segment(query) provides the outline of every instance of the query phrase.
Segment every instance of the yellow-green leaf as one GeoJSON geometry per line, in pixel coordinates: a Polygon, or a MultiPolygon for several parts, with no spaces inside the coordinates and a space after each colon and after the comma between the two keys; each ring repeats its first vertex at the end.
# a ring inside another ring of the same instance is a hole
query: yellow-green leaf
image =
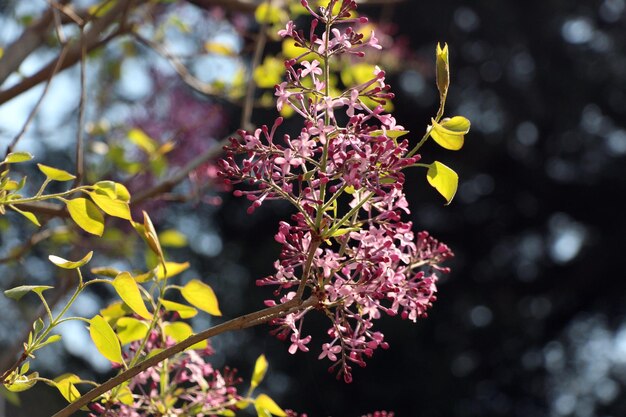
{"type": "Polygon", "coordinates": [[[105,308],[100,310],[100,314],[108,321],[110,321],[126,315],[131,312],[126,304],[121,301],[117,301],[112,303],[105,308]]]}
{"type": "Polygon", "coordinates": [[[48,179],[58,181],[67,181],[75,179],[76,177],[68,172],[63,170],[41,164],[37,164],[40,170],[48,179]]]}
{"type": "Polygon", "coordinates": [[[128,386],[124,386],[119,389],[118,389],[116,394],[113,400],[117,400],[122,403],[126,405],[132,406],[134,404],[134,400],[133,396],[132,391],[128,386]]]}
{"type": "Polygon", "coordinates": [[[41,286],[23,285],[25,286],[20,286],[4,291],[5,296],[12,299],[16,300],[20,300],[24,295],[31,291],[41,295],[43,291],[53,288],[52,286],[41,286]]]}
{"type": "Polygon", "coordinates": [[[185,247],[187,244],[187,240],[185,235],[178,231],[174,229],[170,229],[160,232],[158,236],[162,246],[169,247],[185,247]]]}
{"type": "MultiPolygon", "coordinates": [[[[193,335],[193,331],[190,325],[186,323],[182,322],[169,322],[164,325],[164,331],[165,335],[170,337],[177,342],[180,342],[184,340],[193,335]]],[[[187,348],[188,350],[202,349],[206,348],[207,344],[207,340],[203,340],[187,348]]]]}
{"type": "Polygon", "coordinates": [[[158,265],[156,269],[156,275],[158,280],[165,279],[167,271],[167,278],[170,278],[179,274],[188,269],[190,265],[189,262],[180,263],[172,262],[165,262],[163,266],[163,264],[158,265]]]}
{"type": "Polygon", "coordinates": [[[456,172],[442,163],[435,161],[429,167],[427,173],[427,179],[430,185],[434,187],[446,200],[446,204],[450,203],[456,193],[458,186],[458,176],[456,172]]]}
{"type": "Polygon", "coordinates": [[[181,290],[181,293],[187,302],[199,309],[215,316],[221,316],[221,314],[217,298],[214,292],[210,286],[196,279],[194,279],[186,284],[181,290]]]}
{"type": "Polygon", "coordinates": [[[281,78],[284,72],[284,66],[283,62],[273,57],[269,56],[264,59],[263,64],[258,66],[253,73],[253,78],[257,85],[262,88],[272,88],[281,82],[281,78]]]}
{"type": "Polygon", "coordinates": [[[153,139],[146,134],[143,130],[136,128],[132,128],[128,133],[128,137],[130,141],[140,148],[147,154],[151,156],[155,153],[158,147],[158,143],[153,139]]]}
{"type": "Polygon", "coordinates": [[[270,414],[276,416],[282,417],[286,417],[287,415],[270,397],[265,394],[261,394],[257,396],[254,402],[255,408],[259,417],[269,417],[270,414]]]}
{"type": "Polygon", "coordinates": [[[126,202],[130,202],[131,196],[128,190],[123,184],[119,183],[115,183],[115,192],[117,196],[118,199],[126,202]]]}
{"type": "Polygon", "coordinates": [[[197,314],[197,309],[188,305],[175,302],[163,299],[160,299],[161,303],[166,311],[174,311],[178,313],[182,319],[185,319],[193,317],[197,314]]]}
{"type": "Polygon", "coordinates": [[[112,216],[128,220],[132,220],[130,211],[129,206],[127,202],[111,198],[109,195],[103,192],[102,193],[96,192],[89,192],[89,195],[93,201],[101,209],[106,213],[112,216]]]}
{"type": "Polygon", "coordinates": [[[389,138],[394,139],[401,137],[411,132],[403,130],[385,130],[387,131],[379,130],[375,130],[369,133],[369,134],[374,137],[378,137],[384,135],[389,138]]]}
{"type": "Polygon", "coordinates": [[[251,381],[251,388],[256,388],[261,382],[264,378],[268,368],[268,363],[265,356],[261,355],[256,360],[254,369],[251,381]]]}
{"type": "Polygon", "coordinates": [[[61,268],[68,269],[75,269],[80,267],[84,265],[90,261],[92,257],[94,251],[90,251],[81,259],[77,261],[69,261],[63,258],[51,254],[48,258],[52,263],[61,268]]]}
{"type": "Polygon", "coordinates": [[[444,99],[446,97],[449,86],[450,79],[449,66],[449,61],[448,46],[445,42],[443,49],[438,42],[436,49],[436,82],[438,89],[440,93],[440,98],[444,99]]]}
{"type": "Polygon", "coordinates": [[[268,2],[263,2],[256,8],[255,13],[255,18],[257,22],[262,23],[275,24],[287,20],[287,16],[285,12],[279,7],[272,5],[268,2]]]}
{"type": "Polygon", "coordinates": [[[159,258],[162,264],[165,264],[165,261],[163,253],[158,237],[157,233],[149,216],[146,211],[143,211],[144,220],[143,229],[144,236],[148,244],[152,250],[159,258]]]}
{"type": "Polygon", "coordinates": [[[67,208],[71,217],[77,225],[87,232],[101,237],[104,230],[104,218],[102,214],[98,209],[94,203],[84,198],[77,198],[66,201],[67,208]]]}
{"type": "Polygon", "coordinates": [[[125,345],[131,342],[138,340],[142,340],[146,335],[148,331],[148,324],[145,322],[132,317],[122,317],[117,320],[116,324],[117,328],[117,334],[122,344],[125,345]]]}
{"type": "Polygon", "coordinates": [[[56,387],[67,401],[71,403],[75,401],[80,398],[81,394],[75,386],[75,384],[81,382],[81,379],[75,374],[68,373],[60,376],[54,379],[54,382],[56,387]]]}
{"type": "Polygon", "coordinates": [[[107,321],[101,315],[95,315],[90,321],[89,329],[91,338],[99,352],[106,358],[112,362],[117,363],[123,363],[120,342],[115,333],[107,321]]]}
{"type": "Polygon", "coordinates": [[[111,283],[120,297],[134,312],[144,319],[149,320],[152,318],[152,314],[147,309],[143,299],[142,298],[140,290],[134,278],[127,272],[121,272],[111,283]]]}
{"type": "Polygon", "coordinates": [[[464,143],[464,135],[468,133],[470,129],[470,124],[469,120],[462,116],[456,116],[449,119],[444,119],[442,123],[438,123],[433,119],[431,119],[432,127],[430,131],[431,136],[439,145],[448,150],[457,150],[461,149],[464,143]]]}
{"type": "Polygon", "coordinates": [[[33,159],[33,155],[27,152],[15,152],[13,153],[9,153],[4,160],[4,163],[18,163],[28,161],[33,159]]]}
{"type": "Polygon", "coordinates": [[[30,221],[39,227],[41,227],[41,225],[36,216],[31,212],[21,210],[16,207],[12,205],[11,206],[12,209],[28,219],[30,221]]]}
{"type": "Polygon", "coordinates": [[[27,376],[21,375],[17,376],[10,385],[4,385],[10,392],[21,392],[29,389],[37,383],[38,373],[34,372],[27,376]]]}

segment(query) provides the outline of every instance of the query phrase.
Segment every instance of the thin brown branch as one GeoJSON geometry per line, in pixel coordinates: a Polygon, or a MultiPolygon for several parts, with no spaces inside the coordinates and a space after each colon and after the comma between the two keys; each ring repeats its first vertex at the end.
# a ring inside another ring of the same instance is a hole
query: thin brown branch
{"type": "Polygon", "coordinates": [[[198,333],[171,347],[166,349],[121,373],[83,395],[77,400],[55,414],[51,417],[68,417],[100,396],[147,369],[197,343],[223,333],[236,330],[240,330],[270,321],[286,313],[300,310],[317,305],[318,301],[315,296],[303,301],[295,298],[283,304],[271,307],[249,314],[240,316],[236,318],[198,333]]]}
{"type": "Polygon", "coordinates": [[[230,137],[236,133],[232,133],[214,144],[201,154],[188,163],[185,167],[174,173],[171,177],[164,181],[145,191],[139,193],[131,199],[131,204],[137,204],[156,196],[170,191],[177,185],[186,179],[190,173],[208,161],[220,155],[223,150],[223,146],[227,144],[230,137]]]}
{"type": "MultiPolygon", "coordinates": [[[[83,47],[89,52],[104,45],[114,38],[122,34],[127,33],[129,29],[126,24],[125,20],[120,19],[131,7],[135,7],[139,4],[143,3],[147,0],[120,0],[104,15],[93,20],[82,36],[83,39],[72,42],[65,58],[62,62],[59,71],[66,69],[74,65],[81,59],[83,47]],[[109,33],[109,27],[117,23],[117,28],[109,34],[103,37],[102,33],[109,33]]],[[[46,80],[54,70],[57,59],[56,59],[31,76],[24,79],[15,85],[0,92],[0,105],[14,98],[33,87],[46,80]]],[[[9,54],[8,49],[5,54],[9,54]]],[[[52,14],[50,18],[52,21],[52,14]]]]}
{"type": "Polygon", "coordinates": [[[68,52],[68,47],[64,46],[48,78],[42,93],[19,132],[13,139],[7,148],[6,153],[7,155],[12,152],[16,145],[26,132],[34,119],[43,101],[49,90],[49,88],[54,77],[60,70],[60,68],[68,52]]]}
{"type": "MultiPolygon", "coordinates": [[[[253,80],[253,73],[260,63],[265,47],[267,40],[267,28],[268,26],[267,21],[264,21],[260,28],[255,44],[255,49],[253,58],[248,76],[248,84],[242,114],[240,121],[240,127],[245,130],[253,130],[251,124],[251,120],[254,102],[254,96],[256,88],[256,85],[253,80]]],[[[271,6],[271,0],[265,0],[268,6],[271,6]]],[[[271,7],[268,7],[266,14],[269,14],[271,7]]]]}
{"type": "Polygon", "coordinates": [[[86,50],[84,43],[84,38],[83,33],[84,29],[81,25],[81,34],[80,38],[81,46],[80,73],[80,100],[79,102],[76,141],[76,167],[75,171],[76,177],[73,184],[73,187],[77,187],[82,183],[84,166],[84,151],[83,147],[84,117],[86,97],[86,50]]]}
{"type": "Polygon", "coordinates": [[[136,32],[133,32],[132,35],[137,41],[153,50],[168,61],[181,78],[184,83],[196,91],[206,96],[217,97],[222,100],[235,104],[239,104],[237,100],[231,99],[226,96],[219,90],[209,84],[203,82],[192,74],[180,59],[180,58],[170,52],[162,45],[147,38],[136,32]]]}

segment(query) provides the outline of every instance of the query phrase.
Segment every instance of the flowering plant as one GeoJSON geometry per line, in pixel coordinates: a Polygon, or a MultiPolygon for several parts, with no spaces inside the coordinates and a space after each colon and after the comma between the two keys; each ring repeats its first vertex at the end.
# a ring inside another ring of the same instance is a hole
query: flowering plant
{"type": "Polygon", "coordinates": [[[249,188],[235,190],[235,196],[246,196],[251,202],[249,214],[268,200],[286,200],[297,209],[290,222],[281,221],[275,238],[282,246],[280,257],[274,264],[277,273],[257,281],[259,285],[276,285],[275,300],[266,300],[266,306],[280,305],[292,300],[312,299],[310,306],[272,319],[277,337],[291,342],[288,352],[309,351],[310,336],[303,331],[303,320],[310,311],[319,311],[329,318],[328,340],[321,345],[320,359],[326,358],[332,362],[329,369],[347,382],[352,381],[352,365],[365,366],[365,361],[378,347],[387,348],[383,334],[375,329],[374,321],[385,314],[415,321],[426,314],[435,298],[438,273],[448,271],[439,264],[453,255],[450,249],[423,231],[414,236],[412,223],[401,216],[411,213],[403,191],[405,179],[403,170],[412,167],[426,167],[428,181],[450,202],[455,193],[458,177],[450,168],[436,161],[429,165],[420,163],[419,149],[429,136],[446,149],[460,149],[470,122],[460,116],[442,120],[449,79],[447,47],[437,49],[437,83],[440,93],[440,108],[423,138],[412,149],[409,140],[401,138],[408,133],[382,106],[394,96],[385,82],[385,72],[377,67],[367,82],[350,87],[338,95],[332,95],[329,87],[330,61],[343,54],[363,56],[368,48],[381,48],[373,32],[367,40],[349,25],[368,21],[354,13],[357,4],[352,0],[330,0],[327,6],[314,10],[306,0],[301,1],[313,18],[307,34],[291,20],[278,35],[291,39],[303,50],[301,56],[285,61],[286,80],[275,87],[278,111],[287,105],[304,120],[298,137],[278,136],[277,131],[284,119],[278,117],[271,128],[265,126],[253,132],[239,131],[241,140],[231,139],[226,158],[220,162],[221,174],[231,184],[248,184],[249,188]],[[377,104],[372,109],[364,103],[364,97],[377,104]],[[319,26],[323,28],[321,35],[316,34],[319,26]]]}

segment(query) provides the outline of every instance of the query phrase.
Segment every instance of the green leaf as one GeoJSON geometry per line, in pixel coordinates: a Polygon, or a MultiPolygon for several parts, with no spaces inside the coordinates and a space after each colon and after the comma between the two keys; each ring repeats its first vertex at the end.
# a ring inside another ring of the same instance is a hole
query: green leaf
{"type": "Polygon", "coordinates": [[[25,286],[20,286],[4,291],[5,296],[12,299],[16,300],[20,300],[25,294],[31,291],[41,295],[43,291],[53,288],[52,286],[41,286],[23,285],[25,286]]]}
{"type": "Polygon", "coordinates": [[[286,417],[287,415],[270,397],[265,394],[261,394],[257,396],[254,402],[255,408],[259,417],[269,417],[272,415],[282,417],[286,417]]]}
{"type": "Polygon", "coordinates": [[[220,316],[222,315],[219,309],[219,306],[217,298],[211,287],[204,283],[196,279],[194,279],[186,284],[181,290],[181,293],[185,300],[195,307],[212,315],[216,316],[220,316]]]}
{"type": "Polygon", "coordinates": [[[112,216],[128,220],[132,220],[131,214],[129,206],[127,202],[111,198],[109,195],[104,192],[89,192],[89,195],[96,205],[106,213],[112,216]]]}
{"type": "Polygon", "coordinates": [[[9,153],[6,157],[3,162],[6,163],[19,163],[31,160],[33,159],[33,155],[27,152],[16,152],[12,153],[9,153]]]}
{"type": "Polygon", "coordinates": [[[77,261],[73,262],[54,255],[49,255],[49,259],[52,263],[61,268],[68,269],[75,269],[81,267],[90,261],[94,251],[90,251],[81,259],[77,261]]]}
{"type": "Polygon", "coordinates": [[[449,150],[457,150],[461,149],[464,143],[464,135],[468,133],[470,129],[470,124],[469,120],[462,116],[456,116],[449,119],[444,119],[441,124],[437,123],[434,119],[431,119],[432,127],[430,131],[431,137],[442,147],[449,150]]]}
{"type": "Polygon", "coordinates": [[[94,184],[95,190],[103,192],[107,195],[112,199],[119,200],[126,202],[130,202],[130,195],[127,189],[123,184],[108,180],[100,181],[94,184]]]}
{"type": "Polygon", "coordinates": [[[261,355],[256,360],[254,369],[251,381],[251,388],[253,389],[257,387],[261,382],[264,378],[268,368],[268,363],[265,356],[261,355]]]}
{"type": "Polygon", "coordinates": [[[280,7],[273,5],[269,4],[269,2],[263,2],[256,7],[255,14],[255,18],[258,23],[276,24],[286,20],[286,14],[280,7]]]}
{"type": "Polygon", "coordinates": [[[160,298],[161,303],[166,311],[174,311],[178,313],[182,319],[185,319],[193,317],[197,314],[197,310],[193,307],[183,304],[163,299],[160,298]]]}
{"type": "Polygon", "coordinates": [[[158,281],[166,278],[165,272],[167,272],[167,277],[168,279],[179,274],[188,269],[190,265],[189,262],[180,263],[172,262],[164,262],[164,266],[163,264],[158,265],[156,269],[156,274],[158,281]]]}
{"type": "Polygon", "coordinates": [[[443,49],[438,42],[436,49],[436,82],[442,101],[444,100],[447,94],[450,80],[448,46],[445,42],[443,49]]]}
{"type": "Polygon", "coordinates": [[[411,132],[407,131],[401,130],[385,130],[387,131],[380,130],[376,130],[369,133],[370,136],[375,137],[383,136],[384,135],[389,138],[394,139],[404,136],[411,132]]]}
{"type": "Polygon", "coordinates": [[[150,156],[151,156],[156,152],[158,145],[156,141],[150,137],[142,130],[137,128],[132,128],[128,133],[128,139],[137,146],[150,156]]]}
{"type": "Polygon", "coordinates": [[[150,218],[146,211],[143,211],[144,220],[143,229],[144,236],[148,244],[152,250],[159,258],[162,264],[165,265],[165,261],[163,252],[159,241],[157,235],[156,231],[150,218]]]}
{"type": "Polygon", "coordinates": [[[32,351],[40,349],[46,346],[47,345],[54,343],[60,340],[61,340],[62,336],[57,334],[53,335],[52,335],[45,340],[45,341],[38,345],[37,344],[36,348],[32,351]]]}
{"type": "Polygon", "coordinates": [[[98,351],[106,358],[112,362],[117,363],[123,363],[120,342],[108,322],[101,315],[95,315],[90,321],[89,332],[90,330],[90,335],[98,351]]]}
{"type": "Polygon", "coordinates": [[[130,202],[131,196],[128,190],[123,184],[119,183],[115,183],[115,189],[116,195],[118,199],[126,202],[130,202]]]}
{"type": "Polygon", "coordinates": [[[183,247],[187,246],[187,240],[185,235],[178,231],[174,229],[170,229],[162,232],[158,235],[160,241],[162,246],[169,247],[183,247]]]}
{"type": "MultiPolygon", "coordinates": [[[[193,335],[193,331],[190,325],[186,323],[182,322],[169,322],[164,325],[164,331],[165,335],[170,337],[177,342],[180,342],[184,340],[193,335]]],[[[207,347],[207,341],[203,340],[187,348],[188,350],[203,349],[207,347]]]]}
{"type": "Polygon", "coordinates": [[[123,346],[131,342],[138,340],[142,340],[146,335],[148,331],[148,324],[143,321],[137,319],[132,317],[122,317],[117,320],[117,334],[123,346]]]}
{"type": "Polygon", "coordinates": [[[101,237],[104,230],[104,218],[102,214],[98,209],[94,203],[84,198],[77,198],[66,201],[67,208],[71,217],[78,226],[87,232],[101,237]]]}
{"type": "Polygon", "coordinates": [[[120,297],[134,312],[144,319],[149,320],[152,318],[152,314],[147,309],[138,286],[134,278],[127,272],[121,272],[111,283],[120,297]]]}
{"type": "Polygon", "coordinates": [[[131,312],[127,305],[121,301],[117,301],[112,303],[105,308],[100,310],[100,314],[108,321],[110,321],[126,315],[131,312]]]}
{"type": "Polygon", "coordinates": [[[10,392],[21,392],[29,389],[33,387],[37,383],[37,379],[39,375],[36,371],[27,376],[20,375],[12,381],[11,385],[4,385],[10,392]]]}
{"type": "Polygon", "coordinates": [[[42,164],[37,164],[40,170],[49,180],[62,181],[67,181],[75,179],[76,177],[70,173],[66,171],[52,167],[47,166],[42,164]]]}
{"type": "Polygon", "coordinates": [[[36,216],[31,212],[21,210],[16,207],[12,205],[11,204],[11,209],[12,209],[25,217],[30,221],[39,227],[41,227],[41,225],[36,216]]]}
{"type": "Polygon", "coordinates": [[[435,161],[429,167],[427,173],[427,179],[430,185],[434,187],[446,200],[446,205],[450,203],[456,193],[458,186],[458,176],[456,172],[442,163],[435,161]]]}
{"type": "Polygon", "coordinates": [[[117,390],[115,397],[111,400],[116,400],[126,405],[131,406],[134,404],[134,400],[133,396],[132,391],[128,386],[124,386],[117,390]]]}
{"type": "Polygon", "coordinates": [[[101,275],[112,278],[116,277],[121,271],[117,270],[116,268],[110,267],[95,267],[90,270],[92,274],[101,275]]]}
{"type": "Polygon", "coordinates": [[[80,398],[81,394],[75,386],[75,384],[81,382],[81,380],[76,374],[66,373],[54,379],[54,383],[56,387],[65,399],[70,403],[75,401],[80,398]]]}

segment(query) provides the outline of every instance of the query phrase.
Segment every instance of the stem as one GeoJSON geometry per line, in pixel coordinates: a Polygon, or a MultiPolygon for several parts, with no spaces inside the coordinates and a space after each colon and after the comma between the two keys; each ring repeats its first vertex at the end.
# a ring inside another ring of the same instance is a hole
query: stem
{"type": "Polygon", "coordinates": [[[326,232],[326,236],[331,236],[335,232],[349,220],[351,216],[358,212],[361,207],[374,196],[374,192],[372,192],[365,197],[354,207],[345,215],[330,229],[326,232]]]}
{"type": "Polygon", "coordinates": [[[257,311],[253,313],[241,316],[193,335],[179,343],[166,349],[121,373],[90,391],[52,416],[53,417],[68,417],[103,394],[149,368],[178,353],[198,342],[229,331],[245,329],[254,325],[264,323],[278,317],[282,314],[316,305],[318,301],[316,297],[311,297],[306,300],[293,299],[282,304],[257,311]]]}

